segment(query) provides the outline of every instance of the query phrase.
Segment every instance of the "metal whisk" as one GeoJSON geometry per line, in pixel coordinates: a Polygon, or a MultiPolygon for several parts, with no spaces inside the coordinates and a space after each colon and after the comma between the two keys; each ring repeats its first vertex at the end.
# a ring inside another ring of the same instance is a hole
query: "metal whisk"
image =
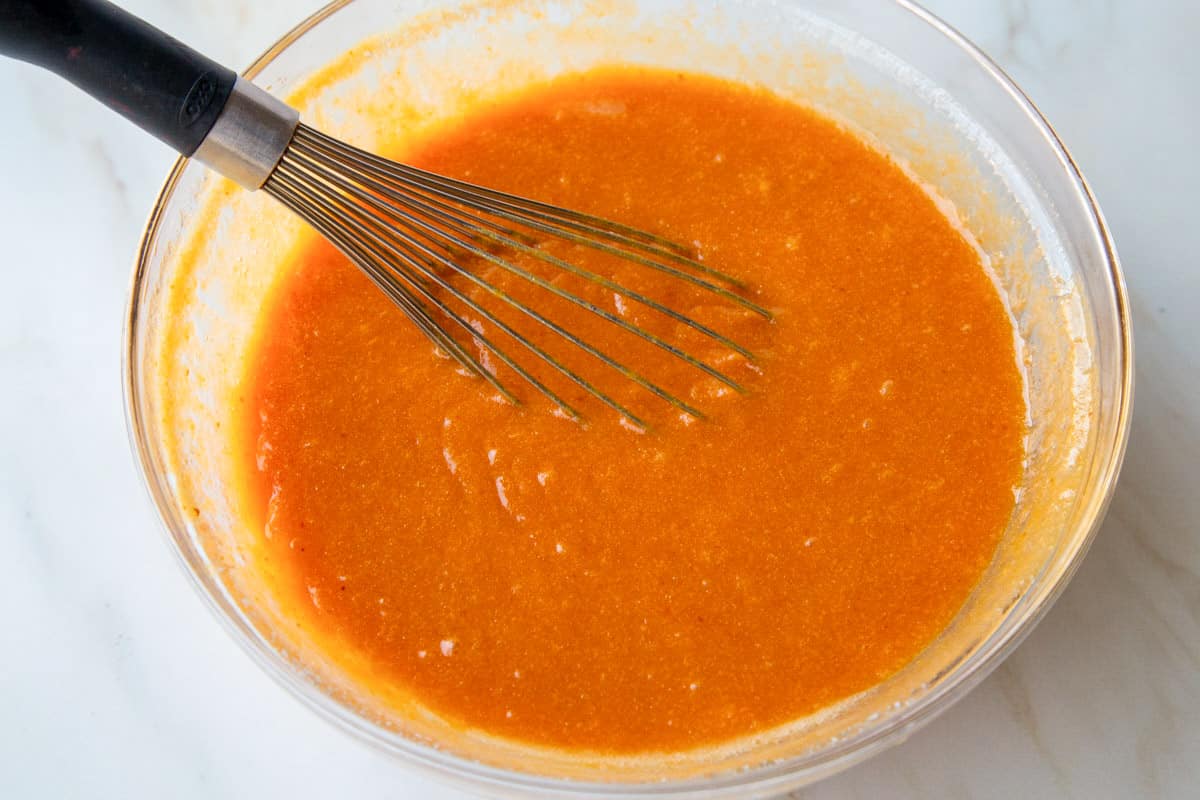
{"type": "Polygon", "coordinates": [[[641,304],[749,359],[748,349],[698,321],[622,283],[564,260],[536,244],[548,237],[597,250],[665,276],[769,319],[769,311],[733,291],[740,282],[697,261],[684,246],[615,222],[455,180],[371,155],[299,123],[299,113],[243,78],[104,0],[0,0],[0,53],[43,66],[61,75],[187,156],[194,157],[248,189],[262,189],[305,220],[367,275],[436,346],[515,403],[517,397],[446,328],[455,327],[574,418],[579,412],[447,302],[451,298],[491,324],[527,352],[638,426],[645,424],[624,405],[544,349],[481,302],[483,295],[527,318],[692,417],[704,413],[466,265],[464,253],[598,317],[738,391],[742,389],[734,379],[671,342],[520,265],[514,256],[525,256],[641,304]]]}

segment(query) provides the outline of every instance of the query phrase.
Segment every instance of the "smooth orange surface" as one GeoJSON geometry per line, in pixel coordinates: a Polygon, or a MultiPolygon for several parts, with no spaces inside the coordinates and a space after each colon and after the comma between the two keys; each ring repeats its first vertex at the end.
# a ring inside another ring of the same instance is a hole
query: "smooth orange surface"
{"type": "Polygon", "coordinates": [[[929,198],[884,156],[810,111],[746,88],[695,76],[616,69],[568,78],[485,107],[397,156],[432,170],[625,221],[694,245],[705,260],[749,280],[753,297],[777,312],[773,323],[570,246],[555,252],[654,292],[756,349],[757,365],[675,330],[646,309],[593,290],[595,302],[682,340],[751,389],[740,396],[685,366],[630,344],[606,324],[548,303],[543,305],[593,341],[640,364],[711,416],[699,422],[557,349],[644,414],[652,430],[632,431],[610,412],[567,391],[588,415],[587,427],[557,415],[525,389],[521,409],[495,401],[495,392],[439,357],[398,311],[328,245],[313,245],[272,300],[247,380],[246,474],[284,604],[336,658],[348,647],[374,665],[377,679],[395,683],[450,720],[525,742],[612,752],[671,750],[715,743],[793,720],[881,681],[908,662],[950,622],[987,565],[1012,507],[1022,451],[1024,409],[1008,317],[976,254],[929,198]]]}

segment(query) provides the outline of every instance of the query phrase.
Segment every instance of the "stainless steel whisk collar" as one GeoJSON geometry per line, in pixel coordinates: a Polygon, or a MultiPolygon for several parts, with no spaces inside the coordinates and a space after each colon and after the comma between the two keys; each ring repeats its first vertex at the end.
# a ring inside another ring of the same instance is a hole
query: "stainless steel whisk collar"
{"type": "Polygon", "coordinates": [[[299,112],[239,75],[226,103],[209,132],[192,156],[247,189],[256,190],[262,187],[283,156],[299,124],[299,112]]]}

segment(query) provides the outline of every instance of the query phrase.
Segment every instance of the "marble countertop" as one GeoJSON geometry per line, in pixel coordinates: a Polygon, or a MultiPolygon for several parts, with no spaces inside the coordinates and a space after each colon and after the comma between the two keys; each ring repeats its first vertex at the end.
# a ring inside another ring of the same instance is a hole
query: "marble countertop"
{"type": "MultiPolygon", "coordinates": [[[[119,375],[121,327],[132,256],[146,215],[173,156],[166,149],[49,75],[6,61],[0,64],[0,205],[6,265],[0,307],[0,795],[7,797],[256,797],[455,798],[463,795],[410,773],[316,718],[277,686],[230,641],[185,581],[158,531],[126,444],[119,375]]],[[[1055,608],[1013,656],[964,701],[899,747],[801,794],[807,798],[1195,798],[1200,778],[1200,363],[1200,202],[1200,47],[1200,6],[1192,0],[1046,0],[930,0],[929,5],[995,57],[1044,110],[1088,175],[1113,227],[1132,295],[1138,353],[1137,400],[1129,455],[1109,516],[1081,570],[1055,608]]],[[[128,7],[229,64],[244,65],[318,2],[311,0],[127,0],[128,7]]]]}

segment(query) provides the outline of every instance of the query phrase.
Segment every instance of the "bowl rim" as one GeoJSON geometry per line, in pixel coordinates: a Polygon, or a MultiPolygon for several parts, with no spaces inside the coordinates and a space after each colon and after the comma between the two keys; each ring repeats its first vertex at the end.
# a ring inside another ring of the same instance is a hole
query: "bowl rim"
{"type": "MultiPolygon", "coordinates": [[[[189,159],[178,157],[158,192],[137,247],[124,321],[121,361],[125,421],[130,448],[148,498],[156,512],[163,535],[192,586],[224,629],[261,669],[316,714],[357,739],[398,758],[404,764],[466,789],[563,797],[717,797],[732,791],[766,793],[789,790],[833,775],[899,743],[954,705],[993,671],[1022,642],[1062,594],[1095,539],[1112,498],[1129,439],[1134,387],[1134,352],[1129,298],[1115,243],[1093,191],[1072,156],[1040,110],[999,65],[950,24],[911,0],[888,0],[940,34],[967,56],[1007,93],[1058,158],[1066,176],[1090,216],[1091,231],[1101,243],[1114,298],[1118,331],[1120,381],[1113,441],[1097,474],[1098,491],[1093,493],[1074,532],[1074,548],[1051,581],[1045,582],[1030,600],[1029,613],[1006,630],[996,631],[994,644],[955,679],[926,694],[881,725],[828,747],[791,759],[738,771],[668,782],[610,783],[547,777],[486,765],[401,736],[367,719],[308,682],[300,679],[250,625],[206,586],[189,561],[167,512],[169,492],[157,473],[147,437],[138,382],[137,319],[153,246],[165,213],[189,159]]],[[[252,80],[272,61],[317,26],[357,0],[333,0],[296,24],[251,63],[241,75],[252,80]]]]}

